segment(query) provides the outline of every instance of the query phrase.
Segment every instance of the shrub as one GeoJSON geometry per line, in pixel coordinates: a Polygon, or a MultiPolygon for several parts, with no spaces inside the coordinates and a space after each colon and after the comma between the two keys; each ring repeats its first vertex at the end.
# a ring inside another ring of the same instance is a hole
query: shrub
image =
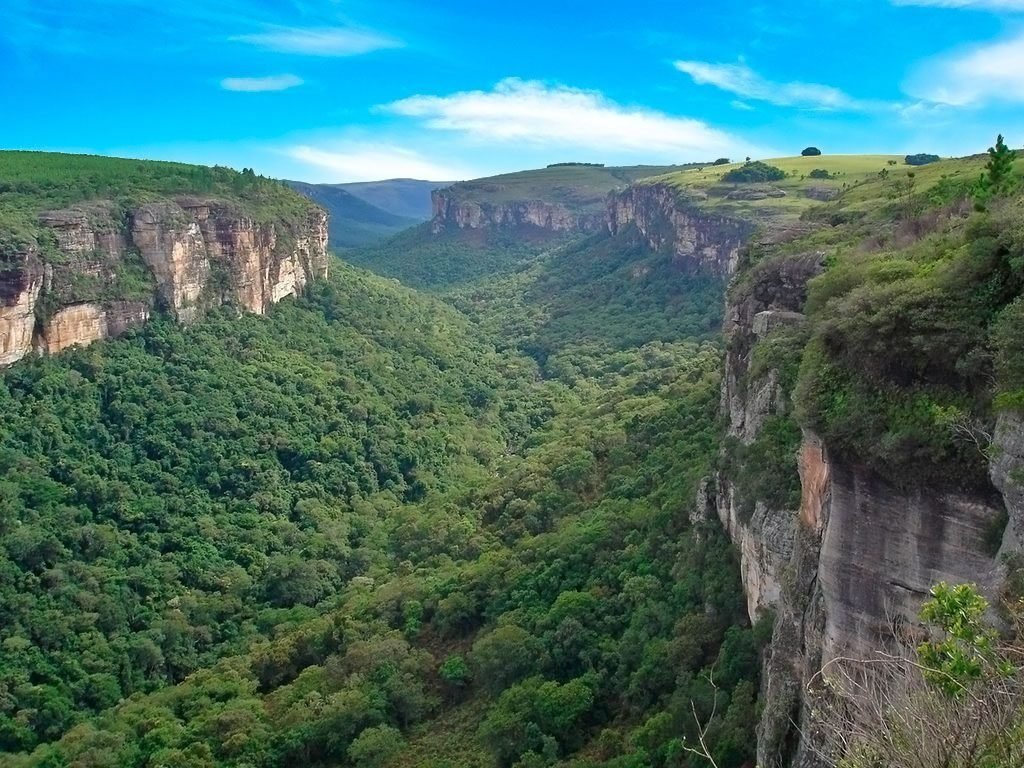
{"type": "Polygon", "coordinates": [[[828,171],[824,169],[814,169],[809,173],[809,177],[813,179],[831,179],[832,175],[828,171]]]}
{"type": "Polygon", "coordinates": [[[348,750],[348,756],[352,763],[360,768],[377,768],[387,763],[403,749],[404,741],[401,732],[396,728],[386,725],[381,725],[365,729],[360,734],[351,744],[348,750]]]}
{"type": "Polygon", "coordinates": [[[723,175],[722,180],[726,182],[745,183],[768,182],[786,179],[785,171],[760,161],[746,162],[742,167],[731,170],[723,175]]]}
{"type": "Polygon", "coordinates": [[[731,163],[730,158],[723,157],[715,160],[713,164],[714,166],[727,165],[731,163]]]}
{"type": "Polygon", "coordinates": [[[921,166],[937,162],[941,159],[938,155],[921,153],[922,154],[907,155],[905,158],[905,164],[913,166],[921,166]]]}
{"type": "Polygon", "coordinates": [[[813,156],[819,156],[822,154],[821,150],[816,147],[811,146],[804,149],[801,153],[801,155],[806,157],[813,156]]]}

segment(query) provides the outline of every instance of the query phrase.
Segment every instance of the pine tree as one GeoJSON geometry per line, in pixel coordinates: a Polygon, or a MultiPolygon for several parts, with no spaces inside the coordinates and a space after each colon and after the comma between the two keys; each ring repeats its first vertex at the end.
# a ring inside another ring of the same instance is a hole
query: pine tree
{"type": "Polygon", "coordinates": [[[989,160],[986,166],[989,184],[994,194],[1006,191],[1012,179],[1012,170],[1016,152],[1008,148],[1004,141],[1004,137],[1000,134],[997,138],[995,146],[988,149],[989,160]]]}
{"type": "Polygon", "coordinates": [[[995,146],[988,149],[989,160],[986,164],[986,171],[980,177],[975,190],[975,207],[980,210],[984,210],[986,204],[992,197],[1009,192],[1013,184],[1013,164],[1017,153],[1006,146],[1002,133],[997,138],[995,146]]]}

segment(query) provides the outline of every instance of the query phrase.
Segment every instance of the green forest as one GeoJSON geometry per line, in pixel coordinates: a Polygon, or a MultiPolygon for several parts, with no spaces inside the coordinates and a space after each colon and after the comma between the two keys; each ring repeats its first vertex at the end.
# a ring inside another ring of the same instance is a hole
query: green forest
{"type": "Polygon", "coordinates": [[[55,357],[26,359],[3,374],[0,506],[0,750],[13,766],[265,766],[294,764],[372,766],[709,765],[687,751],[704,732],[721,767],[752,760],[760,652],[771,626],[749,627],[732,549],[718,525],[693,516],[697,484],[715,462],[721,349],[717,339],[724,286],[720,280],[693,277],[693,293],[668,284],[669,259],[631,241],[594,238],[572,244],[561,258],[500,241],[476,250],[497,267],[489,278],[457,256],[429,277],[434,297],[338,262],[330,279],[260,317],[215,312],[189,328],[159,319],[120,337],[55,357]]]}

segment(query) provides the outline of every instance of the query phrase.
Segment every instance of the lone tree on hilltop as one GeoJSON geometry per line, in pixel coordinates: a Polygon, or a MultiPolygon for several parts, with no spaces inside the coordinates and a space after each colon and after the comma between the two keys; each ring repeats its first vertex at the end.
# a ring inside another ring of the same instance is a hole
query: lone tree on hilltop
{"type": "Polygon", "coordinates": [[[1013,164],[1017,153],[1006,146],[1002,133],[997,138],[995,146],[988,149],[989,159],[986,168],[989,183],[994,192],[1001,192],[1007,189],[1011,181],[1013,164]]]}
{"type": "Polygon", "coordinates": [[[1004,138],[1001,134],[997,136],[995,146],[988,149],[989,160],[975,187],[975,207],[983,210],[988,201],[995,196],[1003,195],[1011,191],[1014,185],[1013,166],[1017,153],[1005,144],[1004,138]]]}
{"type": "Polygon", "coordinates": [[[714,166],[727,165],[731,163],[730,158],[723,157],[715,160],[713,163],[714,166]]]}
{"type": "Polygon", "coordinates": [[[811,146],[804,149],[801,153],[801,155],[806,157],[815,156],[820,156],[822,153],[820,149],[816,147],[811,146]]]}

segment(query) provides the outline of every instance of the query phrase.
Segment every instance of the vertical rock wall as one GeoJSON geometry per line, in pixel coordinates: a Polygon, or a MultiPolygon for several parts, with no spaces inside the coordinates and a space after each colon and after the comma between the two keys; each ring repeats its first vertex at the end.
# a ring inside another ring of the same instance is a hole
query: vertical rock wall
{"type": "Polygon", "coordinates": [[[326,213],[312,207],[303,222],[258,222],[224,201],[184,198],[145,204],[129,211],[125,220],[109,204],[95,203],[40,215],[41,230],[51,233],[57,255],[46,264],[35,249],[18,255],[0,270],[0,365],[11,365],[34,349],[43,353],[54,353],[71,346],[109,337],[146,321],[155,309],[166,311],[182,322],[192,322],[210,307],[227,303],[249,312],[262,313],[283,297],[299,294],[312,279],[326,276],[328,266],[326,213]]]}

